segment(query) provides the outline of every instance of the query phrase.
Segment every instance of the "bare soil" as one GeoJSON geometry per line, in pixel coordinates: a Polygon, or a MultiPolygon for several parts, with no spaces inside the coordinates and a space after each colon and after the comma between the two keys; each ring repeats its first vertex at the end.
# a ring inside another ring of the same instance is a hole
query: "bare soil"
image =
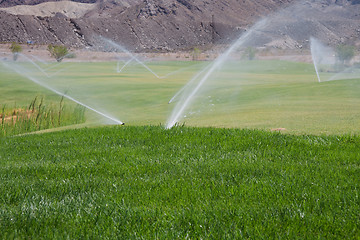
{"type": "Polygon", "coordinates": [[[47,2],[37,5],[30,5],[32,6],[24,5],[19,5],[11,7],[5,8],[1,8],[1,10],[13,15],[25,15],[45,17],[55,17],[56,13],[60,13],[69,18],[79,18],[84,16],[88,12],[94,9],[96,6],[95,4],[79,3],[68,1],[64,1],[60,3],[58,2],[47,2]]]}
{"type": "MultiPolygon", "coordinates": [[[[144,53],[133,53],[135,54],[143,59],[158,61],[190,61],[194,60],[199,61],[209,61],[213,60],[225,51],[228,45],[220,46],[213,49],[209,49],[202,52],[194,59],[193,51],[181,51],[150,53],[142,52],[144,53]]],[[[130,57],[126,53],[97,51],[86,49],[70,48],[70,52],[75,54],[75,58],[67,58],[63,61],[72,62],[93,62],[116,61],[122,56],[126,58],[130,57]]],[[[298,50],[286,50],[272,49],[268,51],[259,50],[256,55],[256,59],[263,60],[270,60],[274,59],[301,62],[311,62],[311,57],[309,52],[298,50]]],[[[50,54],[46,45],[32,45],[22,44],[23,49],[22,53],[28,56],[34,56],[44,61],[56,61],[50,54]]],[[[0,44],[0,60],[11,60],[13,56],[10,50],[10,44],[0,44]]],[[[243,53],[239,53],[237,58],[241,58],[243,53]]]]}
{"type": "Polygon", "coordinates": [[[219,44],[228,44],[234,41],[240,34],[245,32],[261,17],[270,16],[272,22],[250,43],[257,47],[272,47],[280,49],[302,49],[308,47],[310,37],[313,36],[330,45],[347,44],[354,44],[360,48],[360,0],[327,0],[307,1],[285,0],[230,0],[226,1],[208,0],[124,0],[120,1],[104,0],[51,1],[47,0],[0,0],[0,31],[0,42],[12,42],[42,44],[60,44],[75,48],[80,48],[98,46],[100,49],[102,44],[97,37],[101,36],[111,39],[132,51],[141,52],[167,52],[192,49],[196,47],[201,48],[212,48],[219,44]],[[35,6],[26,6],[22,4],[31,4],[35,6]]]}

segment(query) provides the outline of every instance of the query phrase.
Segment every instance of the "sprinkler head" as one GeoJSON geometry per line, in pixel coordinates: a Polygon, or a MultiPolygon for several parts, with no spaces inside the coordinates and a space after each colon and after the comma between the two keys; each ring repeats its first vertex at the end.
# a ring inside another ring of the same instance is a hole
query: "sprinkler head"
{"type": "Polygon", "coordinates": [[[125,123],[120,124],[123,125],[125,125],[125,123]]]}

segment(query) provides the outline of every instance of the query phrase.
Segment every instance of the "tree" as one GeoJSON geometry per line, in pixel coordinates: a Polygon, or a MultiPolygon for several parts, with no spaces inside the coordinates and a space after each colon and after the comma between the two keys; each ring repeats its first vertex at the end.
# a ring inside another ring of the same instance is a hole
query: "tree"
{"type": "Polygon", "coordinates": [[[193,61],[196,61],[200,59],[201,51],[200,49],[195,47],[193,50],[192,54],[193,58],[193,61]]]}
{"type": "Polygon", "coordinates": [[[55,58],[58,61],[56,62],[61,62],[69,53],[67,47],[65,46],[51,45],[51,43],[48,47],[48,51],[50,52],[51,56],[55,58]]]}
{"type": "Polygon", "coordinates": [[[244,53],[244,57],[248,59],[249,60],[254,60],[255,58],[256,53],[256,49],[252,47],[249,47],[245,49],[244,53]]]}
{"type": "Polygon", "coordinates": [[[10,49],[13,54],[13,60],[16,61],[20,52],[22,51],[22,47],[18,44],[14,42],[13,42],[10,47],[10,49]]]}
{"type": "Polygon", "coordinates": [[[346,45],[338,45],[336,49],[336,56],[338,60],[341,64],[345,65],[345,63],[349,63],[354,56],[355,54],[355,48],[354,46],[346,45]]]}

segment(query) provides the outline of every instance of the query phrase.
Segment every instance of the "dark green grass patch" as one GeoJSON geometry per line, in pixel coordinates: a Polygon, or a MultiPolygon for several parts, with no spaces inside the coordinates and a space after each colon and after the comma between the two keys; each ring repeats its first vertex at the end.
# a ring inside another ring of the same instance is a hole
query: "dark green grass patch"
{"type": "Polygon", "coordinates": [[[334,239],[358,239],[360,235],[360,200],[359,196],[360,156],[360,138],[356,136],[295,136],[269,132],[231,129],[197,128],[178,127],[168,130],[158,127],[111,127],[73,130],[44,134],[0,139],[0,238],[25,238],[50,239],[54,238],[95,239],[117,238],[122,239],[334,239]]]}

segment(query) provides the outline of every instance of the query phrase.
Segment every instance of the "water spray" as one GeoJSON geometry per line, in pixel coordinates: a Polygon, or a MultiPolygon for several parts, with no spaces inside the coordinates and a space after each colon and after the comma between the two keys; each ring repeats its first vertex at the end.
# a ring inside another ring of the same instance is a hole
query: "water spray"
{"type": "Polygon", "coordinates": [[[168,103],[169,104],[176,100],[179,95],[184,92],[184,90],[188,88],[195,80],[207,70],[208,70],[211,65],[204,68],[204,69],[199,72],[184,86],[172,97],[168,103]]]}
{"type": "MultiPolygon", "coordinates": [[[[244,44],[254,32],[264,28],[266,26],[267,20],[265,19],[260,21],[252,27],[252,29],[248,31],[243,35],[233,44],[231,46],[225,53],[221,55],[210,65],[209,69],[201,79],[195,87],[188,95],[184,97],[184,101],[180,101],[176,106],[173,111],[171,116],[166,125],[166,129],[172,128],[179,120],[185,111],[192,102],[194,98],[199,91],[216,69],[220,68],[232,52],[240,46],[244,44]]],[[[190,80],[194,81],[195,79],[190,80]]]]}
{"type": "Polygon", "coordinates": [[[310,39],[311,45],[310,50],[311,48],[311,53],[312,59],[316,73],[318,80],[319,84],[321,81],[320,77],[317,63],[319,61],[315,58],[317,57],[315,45],[316,39],[312,37],[310,39]]]}
{"type": "Polygon", "coordinates": [[[193,67],[194,66],[185,67],[169,73],[163,76],[160,76],[142,61],[129,51],[120,45],[106,38],[102,37],[99,37],[104,41],[105,41],[117,49],[122,51],[131,57],[120,69],[119,62],[117,64],[117,73],[119,73],[123,71],[131,62],[135,60],[135,61],[146,69],[157,78],[160,79],[164,79],[179,72],[183,71],[189,68],[193,67]]]}
{"type": "Polygon", "coordinates": [[[125,123],[106,114],[99,111],[94,108],[93,108],[66,94],[62,93],[59,91],[47,85],[35,78],[31,76],[26,75],[22,72],[15,68],[4,62],[3,63],[6,67],[11,69],[20,75],[27,78],[33,82],[53,92],[70,100],[94,112],[112,121],[117,124],[121,125],[125,125],[125,123]]]}
{"type": "Polygon", "coordinates": [[[202,63],[198,64],[197,64],[182,68],[179,69],[169,73],[159,78],[164,79],[172,75],[176,74],[180,72],[182,72],[188,69],[193,68],[193,67],[201,64],[202,63]]]}
{"type": "Polygon", "coordinates": [[[126,66],[131,63],[134,59],[134,57],[133,57],[125,63],[121,68],[120,70],[119,67],[119,62],[118,60],[117,67],[117,73],[121,73],[126,66]]]}
{"type": "Polygon", "coordinates": [[[100,37],[100,38],[108,43],[119,50],[123,51],[124,52],[134,60],[144,67],[145,68],[156,77],[160,79],[161,77],[157,74],[150,68],[135,56],[130,52],[120,45],[110,40],[103,37],[100,37]]]}
{"type": "MultiPolygon", "coordinates": [[[[23,57],[27,60],[33,65],[48,78],[52,77],[65,70],[69,68],[70,68],[70,66],[59,70],[52,74],[50,74],[46,71],[55,67],[50,67],[46,69],[44,69],[39,65],[27,56],[23,54],[20,53],[19,55],[22,57],[23,57]]],[[[56,64],[55,66],[56,66],[60,64],[56,64]]]]}

